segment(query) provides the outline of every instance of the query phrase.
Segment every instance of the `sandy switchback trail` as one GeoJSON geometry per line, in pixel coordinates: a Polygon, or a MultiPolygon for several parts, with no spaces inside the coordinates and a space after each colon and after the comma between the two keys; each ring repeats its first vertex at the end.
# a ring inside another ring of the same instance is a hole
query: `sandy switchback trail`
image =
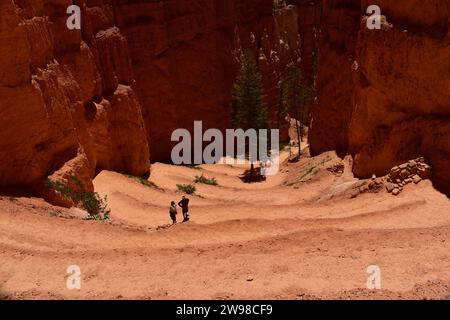
{"type": "Polygon", "coordinates": [[[138,181],[117,173],[103,171],[95,180],[96,191],[107,196],[112,210],[110,223],[80,220],[78,210],[53,207],[38,199],[14,199],[5,197],[0,200],[0,296],[7,298],[82,298],[195,299],[274,298],[297,299],[320,298],[450,298],[450,200],[435,190],[429,181],[407,186],[397,198],[385,192],[364,194],[352,200],[349,196],[351,186],[359,182],[349,174],[348,166],[341,178],[325,170],[327,166],[339,160],[333,153],[327,153],[315,158],[305,158],[295,164],[284,162],[280,173],[263,183],[245,184],[239,178],[245,166],[205,165],[198,169],[154,163],[150,179],[161,189],[146,187],[138,181]],[[193,183],[195,176],[201,174],[218,179],[219,186],[197,185],[197,193],[191,197],[191,222],[168,228],[157,228],[169,224],[168,207],[171,200],[177,201],[182,197],[175,185],[193,183]],[[371,264],[381,267],[382,290],[370,291],[366,289],[367,269],[371,264]],[[71,265],[78,265],[82,271],[81,290],[66,289],[67,267],[71,265]]]}

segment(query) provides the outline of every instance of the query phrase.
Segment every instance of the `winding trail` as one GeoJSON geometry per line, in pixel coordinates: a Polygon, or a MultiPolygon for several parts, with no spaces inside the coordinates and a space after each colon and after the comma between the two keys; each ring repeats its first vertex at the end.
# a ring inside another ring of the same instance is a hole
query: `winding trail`
{"type": "Polygon", "coordinates": [[[52,298],[77,299],[81,298],[194,299],[255,299],[377,298],[450,299],[450,200],[435,190],[429,181],[407,186],[400,196],[394,197],[383,191],[376,194],[364,194],[355,199],[350,199],[351,186],[359,182],[351,176],[348,163],[342,177],[336,176],[326,170],[327,166],[339,160],[332,152],[313,158],[305,158],[295,164],[284,162],[278,175],[271,177],[264,183],[245,184],[238,178],[246,166],[204,165],[199,169],[157,163],[153,165],[150,180],[163,190],[146,187],[136,180],[113,172],[102,172],[94,181],[97,192],[108,197],[112,211],[110,223],[81,220],[79,210],[53,207],[38,199],[0,199],[0,298],[52,298]],[[219,186],[197,185],[197,193],[191,197],[191,222],[167,228],[157,228],[169,224],[168,207],[171,200],[179,200],[176,184],[192,183],[195,177],[202,174],[218,179],[219,186]],[[66,289],[66,268],[71,265],[79,265],[82,273],[81,291],[66,289]],[[366,289],[367,269],[371,265],[378,265],[382,272],[382,290],[370,291],[366,289]]]}

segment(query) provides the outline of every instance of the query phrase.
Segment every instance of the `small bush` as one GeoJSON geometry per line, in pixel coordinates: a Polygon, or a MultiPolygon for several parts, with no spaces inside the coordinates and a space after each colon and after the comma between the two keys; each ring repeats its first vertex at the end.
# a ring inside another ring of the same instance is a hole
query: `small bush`
{"type": "Polygon", "coordinates": [[[63,197],[72,199],[74,201],[75,205],[79,206],[87,211],[89,215],[89,219],[100,220],[109,220],[111,211],[107,207],[107,197],[101,198],[98,193],[85,190],[83,183],[76,177],[71,177],[72,181],[76,186],[80,188],[76,190],[65,184],[59,181],[53,181],[48,179],[43,183],[47,188],[52,189],[60,193],[63,197]]]}
{"type": "Polygon", "coordinates": [[[184,192],[182,193],[190,194],[194,194],[196,191],[196,187],[190,184],[186,185],[182,185],[178,184],[177,185],[178,190],[184,192]]]}
{"type": "Polygon", "coordinates": [[[199,165],[189,164],[185,164],[181,165],[184,166],[188,168],[196,170],[200,170],[202,169],[199,165]]]}
{"type": "Polygon", "coordinates": [[[74,190],[67,185],[64,184],[59,181],[55,181],[48,179],[44,182],[45,187],[49,188],[47,189],[52,189],[56,191],[61,194],[64,198],[71,198],[74,193],[74,190]]]}
{"type": "Polygon", "coordinates": [[[125,174],[123,175],[138,182],[147,187],[159,190],[164,190],[158,186],[153,182],[143,178],[134,176],[132,175],[125,174]]]}
{"type": "Polygon", "coordinates": [[[195,181],[195,183],[199,183],[209,185],[217,186],[218,184],[217,180],[214,178],[209,179],[207,178],[202,174],[201,176],[196,176],[195,181]]]}
{"type": "Polygon", "coordinates": [[[319,167],[318,169],[317,165],[310,165],[304,173],[300,177],[293,180],[294,181],[286,182],[285,185],[288,186],[292,186],[297,184],[298,183],[307,181],[304,179],[306,178],[310,175],[314,175],[318,173],[319,171],[319,167]]]}
{"type": "Polygon", "coordinates": [[[92,217],[96,220],[102,220],[102,215],[104,220],[109,220],[111,211],[107,207],[107,196],[101,198],[99,194],[95,192],[83,192],[82,197],[81,205],[90,215],[92,217]]]}

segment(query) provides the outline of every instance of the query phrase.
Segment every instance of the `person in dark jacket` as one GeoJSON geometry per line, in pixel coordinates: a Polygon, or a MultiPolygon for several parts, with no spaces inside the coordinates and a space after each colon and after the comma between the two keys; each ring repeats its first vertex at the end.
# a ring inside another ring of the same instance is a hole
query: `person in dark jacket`
{"type": "Polygon", "coordinates": [[[189,209],[188,207],[189,203],[189,199],[184,196],[183,196],[181,201],[177,204],[182,208],[183,218],[184,218],[183,222],[185,222],[189,221],[189,209]]]}

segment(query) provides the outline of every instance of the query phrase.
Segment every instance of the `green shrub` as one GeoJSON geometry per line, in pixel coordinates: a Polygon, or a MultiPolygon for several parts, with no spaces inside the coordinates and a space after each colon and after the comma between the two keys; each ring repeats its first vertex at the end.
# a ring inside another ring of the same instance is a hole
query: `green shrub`
{"type": "Polygon", "coordinates": [[[196,176],[195,181],[195,183],[199,183],[209,185],[217,186],[218,184],[217,180],[214,178],[209,179],[207,178],[202,174],[201,176],[196,176]]]}
{"type": "Polygon", "coordinates": [[[103,215],[103,219],[108,220],[110,216],[110,211],[107,207],[107,196],[101,198],[99,194],[95,192],[83,192],[82,197],[81,205],[90,215],[90,216],[95,218],[95,220],[101,220],[103,215]]]}
{"type": "Polygon", "coordinates": [[[72,198],[73,193],[74,195],[74,190],[67,185],[66,185],[59,181],[55,181],[48,179],[46,179],[44,183],[45,187],[49,188],[47,189],[52,189],[56,191],[61,194],[64,198],[72,198]]]}
{"type": "Polygon", "coordinates": [[[158,186],[153,182],[143,178],[134,176],[132,175],[124,174],[126,177],[134,180],[147,187],[159,190],[164,190],[158,186]]]}
{"type": "Polygon", "coordinates": [[[199,165],[191,164],[183,164],[182,166],[192,169],[196,170],[200,170],[202,169],[199,165]]]}
{"type": "Polygon", "coordinates": [[[102,199],[97,192],[93,192],[85,190],[84,184],[76,177],[71,177],[72,182],[78,187],[75,189],[59,181],[53,181],[48,179],[43,183],[47,188],[52,189],[56,191],[66,198],[73,200],[76,206],[79,206],[87,211],[89,215],[89,219],[100,220],[109,220],[111,211],[107,207],[107,195],[102,199]]]}
{"type": "Polygon", "coordinates": [[[182,193],[190,194],[194,194],[196,191],[196,187],[190,184],[186,185],[182,185],[178,184],[177,185],[178,190],[184,192],[182,193]]]}

